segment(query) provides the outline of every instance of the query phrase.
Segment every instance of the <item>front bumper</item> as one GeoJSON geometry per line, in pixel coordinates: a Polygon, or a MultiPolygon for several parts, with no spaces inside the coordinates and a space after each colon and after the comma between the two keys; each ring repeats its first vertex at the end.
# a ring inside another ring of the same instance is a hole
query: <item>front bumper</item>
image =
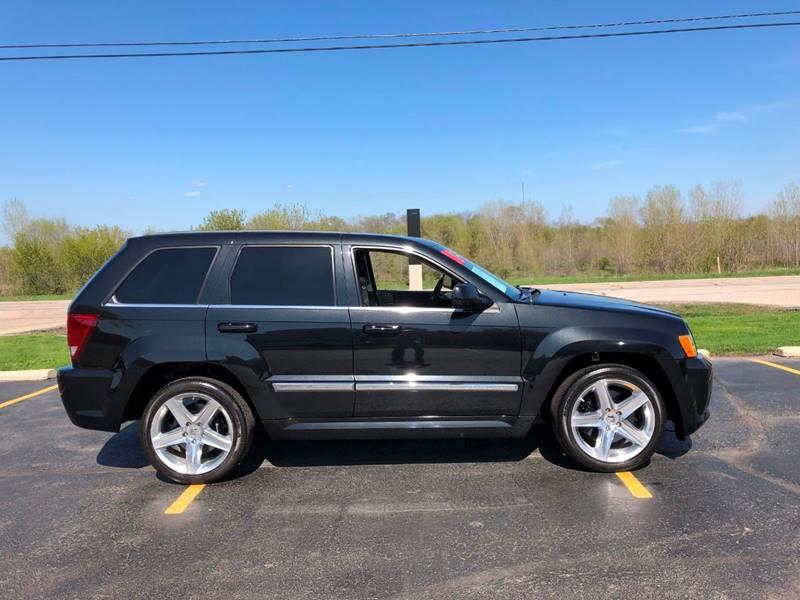
{"type": "Polygon", "coordinates": [[[681,415],[680,422],[676,424],[676,432],[680,438],[684,438],[695,432],[709,419],[710,413],[709,404],[712,390],[713,370],[711,362],[701,355],[693,359],[681,359],[678,381],[672,381],[681,415]]]}
{"type": "Polygon", "coordinates": [[[115,375],[113,371],[93,369],[78,369],[70,367],[65,367],[58,370],[58,384],[62,402],[71,421],[77,426],[88,429],[117,432],[120,426],[123,406],[118,406],[118,402],[113,401],[111,392],[115,382],[115,375]]]}

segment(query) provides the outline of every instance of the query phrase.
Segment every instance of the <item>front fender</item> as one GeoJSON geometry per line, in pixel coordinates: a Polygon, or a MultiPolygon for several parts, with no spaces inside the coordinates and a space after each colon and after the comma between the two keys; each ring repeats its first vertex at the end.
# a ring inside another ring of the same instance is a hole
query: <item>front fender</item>
{"type": "Polygon", "coordinates": [[[534,416],[539,414],[543,403],[552,396],[555,384],[563,380],[563,371],[571,361],[582,356],[589,356],[595,353],[635,354],[656,360],[661,366],[673,363],[680,355],[680,347],[676,338],[666,333],[647,329],[610,327],[577,326],[562,328],[543,335],[535,331],[527,332],[523,329],[523,346],[522,375],[526,383],[520,413],[524,416],[534,416]]]}

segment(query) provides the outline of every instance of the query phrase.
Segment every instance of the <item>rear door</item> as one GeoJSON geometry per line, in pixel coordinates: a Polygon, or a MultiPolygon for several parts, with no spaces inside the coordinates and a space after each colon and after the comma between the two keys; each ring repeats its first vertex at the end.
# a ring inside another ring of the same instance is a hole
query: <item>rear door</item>
{"type": "Polygon", "coordinates": [[[255,399],[259,413],[263,419],[339,417],[352,417],[354,398],[351,331],[347,306],[341,305],[337,283],[341,278],[341,258],[339,244],[242,245],[236,253],[230,272],[225,304],[210,305],[206,321],[208,359],[257,376],[260,392],[255,399]]]}

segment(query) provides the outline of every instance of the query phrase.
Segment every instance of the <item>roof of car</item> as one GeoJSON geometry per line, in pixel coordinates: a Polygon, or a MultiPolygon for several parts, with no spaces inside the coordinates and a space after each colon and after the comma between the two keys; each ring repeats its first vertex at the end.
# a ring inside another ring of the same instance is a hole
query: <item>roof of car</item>
{"type": "Polygon", "coordinates": [[[400,235],[356,232],[299,231],[238,230],[236,231],[199,231],[159,233],[133,237],[131,241],[156,245],[183,245],[208,243],[219,244],[248,243],[261,243],[268,241],[287,243],[300,241],[307,242],[318,242],[337,243],[341,242],[360,243],[380,243],[384,244],[392,242],[406,244],[410,242],[429,246],[430,241],[424,239],[400,235]]]}

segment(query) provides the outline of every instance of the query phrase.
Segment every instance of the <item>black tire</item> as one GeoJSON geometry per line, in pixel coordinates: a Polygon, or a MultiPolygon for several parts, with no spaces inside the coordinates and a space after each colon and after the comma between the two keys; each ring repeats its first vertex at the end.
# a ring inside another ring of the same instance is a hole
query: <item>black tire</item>
{"type": "Polygon", "coordinates": [[[552,426],[556,437],[565,453],[578,464],[590,470],[601,472],[612,472],[633,470],[647,463],[655,451],[662,435],[666,419],[665,405],[659,391],[647,377],[635,369],[623,365],[611,364],[599,364],[582,369],[568,377],[558,388],[551,402],[552,426]],[[632,458],[623,462],[607,462],[596,459],[583,450],[576,440],[570,421],[574,404],[580,400],[580,396],[587,388],[602,379],[613,379],[628,382],[636,386],[648,396],[652,403],[655,426],[649,443],[632,458]]]}
{"type": "Polygon", "coordinates": [[[172,382],[160,389],[149,402],[143,413],[140,429],[140,439],[145,453],[152,466],[163,476],[173,481],[186,484],[199,483],[209,483],[220,480],[233,471],[248,451],[253,441],[255,422],[253,412],[239,393],[232,387],[220,381],[210,378],[200,376],[183,378],[172,382]],[[178,394],[192,392],[203,393],[217,401],[228,414],[232,426],[230,434],[233,439],[232,446],[226,458],[214,469],[204,473],[196,474],[182,473],[172,468],[160,459],[152,443],[150,432],[152,421],[164,403],[178,394]]]}

